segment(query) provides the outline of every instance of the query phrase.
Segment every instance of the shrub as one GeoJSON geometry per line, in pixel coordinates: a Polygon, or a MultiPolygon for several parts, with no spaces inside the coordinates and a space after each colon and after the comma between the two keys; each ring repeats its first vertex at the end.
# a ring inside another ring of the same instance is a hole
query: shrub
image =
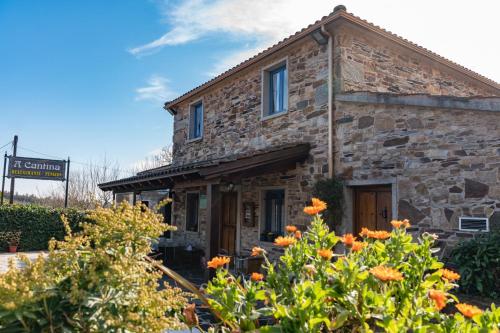
{"type": "MultiPolygon", "coordinates": [[[[488,312],[466,304],[459,304],[457,298],[450,293],[456,286],[455,281],[460,277],[454,272],[443,269],[443,264],[433,255],[435,236],[424,233],[416,244],[406,232],[409,221],[393,221],[394,228],[393,232],[363,230],[360,239],[349,234],[339,239],[324,223],[317,213],[306,233],[295,234],[292,226],[287,228],[288,236],[277,238],[274,244],[286,248],[278,263],[271,263],[263,249],[255,247],[252,254],[264,256],[263,275],[253,275],[249,280],[234,277],[227,271],[225,258],[216,258],[208,263],[210,267],[216,267],[216,275],[209,283],[206,289],[211,307],[222,316],[226,331],[248,332],[258,328],[260,332],[324,332],[328,331],[353,332],[407,332],[496,332],[500,323],[500,311],[493,304],[488,312]],[[340,241],[345,248],[344,254],[335,255],[333,249],[340,241]],[[272,324],[259,325],[267,316],[272,318],[272,324]],[[446,307],[446,312],[453,310],[460,312],[450,315],[442,311],[446,307]]],[[[313,206],[304,210],[313,214],[324,208],[323,203],[313,199],[313,206]]]]}
{"type": "Polygon", "coordinates": [[[461,276],[460,291],[470,294],[477,294],[494,298],[499,299],[500,295],[500,231],[495,231],[461,243],[453,249],[450,255],[450,263],[458,268],[461,276]]]}
{"type": "Polygon", "coordinates": [[[338,224],[340,224],[344,216],[345,205],[344,190],[344,184],[340,179],[334,178],[328,179],[322,179],[317,181],[314,186],[313,191],[313,195],[323,201],[327,204],[327,208],[323,215],[324,220],[327,221],[328,225],[333,226],[335,222],[338,224]]]}
{"type": "MultiPolygon", "coordinates": [[[[80,223],[87,220],[85,212],[72,209],[56,209],[33,205],[4,205],[0,207],[0,232],[21,232],[19,250],[24,251],[47,250],[49,241],[53,237],[58,240],[62,240],[65,235],[65,230],[61,218],[62,213],[66,217],[72,230],[78,230],[80,223]]],[[[0,240],[0,250],[5,249],[8,243],[0,240]]]]}
{"type": "Polygon", "coordinates": [[[64,241],[51,241],[48,257],[31,262],[24,257],[26,267],[19,269],[11,266],[7,273],[0,275],[0,331],[5,332],[158,332],[164,329],[183,327],[180,320],[180,313],[186,303],[186,294],[177,289],[165,286],[162,290],[158,282],[162,275],[154,268],[155,262],[146,257],[150,250],[152,240],[169,228],[163,223],[163,217],[148,210],[142,210],[140,205],[132,206],[124,203],[118,207],[107,209],[99,208],[88,214],[93,223],[85,223],[81,232],[72,235],[69,229],[64,241]]]}

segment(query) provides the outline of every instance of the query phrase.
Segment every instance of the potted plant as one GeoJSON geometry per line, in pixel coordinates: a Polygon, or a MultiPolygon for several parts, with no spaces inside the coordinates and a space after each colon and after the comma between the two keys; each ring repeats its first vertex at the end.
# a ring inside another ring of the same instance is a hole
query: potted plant
{"type": "Polygon", "coordinates": [[[21,232],[17,231],[15,232],[9,232],[7,237],[8,245],[8,252],[11,253],[16,253],[19,245],[21,234],[21,232]]]}

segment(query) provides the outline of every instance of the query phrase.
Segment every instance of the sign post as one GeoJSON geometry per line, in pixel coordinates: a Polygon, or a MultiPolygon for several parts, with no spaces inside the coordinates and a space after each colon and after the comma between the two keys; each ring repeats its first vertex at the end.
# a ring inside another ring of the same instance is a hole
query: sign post
{"type": "MultiPolygon", "coordinates": [[[[12,204],[13,204],[14,193],[15,187],[15,178],[10,178],[10,194],[9,203],[12,204]]],[[[13,156],[16,157],[17,153],[18,136],[16,135],[14,136],[13,145],[13,156]]],[[[9,174],[10,172],[10,167],[9,169],[9,174]]]]}
{"type": "Polygon", "coordinates": [[[69,173],[70,163],[70,159],[68,156],[67,162],[66,179],[65,199],[64,207],[67,208],[68,204],[68,196],[69,178],[69,173]]]}
{"type": "Polygon", "coordinates": [[[2,189],[0,197],[0,205],[3,205],[4,197],[5,179],[6,177],[10,179],[10,196],[9,203],[13,204],[15,188],[15,179],[17,178],[64,181],[66,182],[64,207],[66,208],[68,204],[69,170],[70,162],[70,157],[66,160],[57,160],[23,157],[17,156],[17,152],[18,136],[15,134],[13,142],[13,154],[9,157],[5,151],[4,159],[4,163],[2,183],[2,189]],[[7,166],[7,158],[8,160],[8,169],[7,166]],[[8,170],[7,176],[6,174],[6,170],[8,170]]]}
{"type": "MultiPolygon", "coordinates": [[[[9,158],[7,178],[10,178],[12,185],[15,178],[62,181],[66,181],[65,198],[65,207],[67,207],[68,201],[69,171],[69,166],[70,160],[55,160],[14,156],[9,156],[5,156],[4,164],[6,164],[6,159],[9,158]]],[[[13,196],[11,191],[11,204],[13,201],[13,196]]],[[[5,173],[5,167],[4,169],[4,175],[5,173]]]]}
{"type": "Polygon", "coordinates": [[[8,159],[7,152],[5,152],[4,159],[3,171],[2,184],[0,201],[0,205],[3,205],[4,199],[5,180],[6,175],[7,157],[8,159]]]}

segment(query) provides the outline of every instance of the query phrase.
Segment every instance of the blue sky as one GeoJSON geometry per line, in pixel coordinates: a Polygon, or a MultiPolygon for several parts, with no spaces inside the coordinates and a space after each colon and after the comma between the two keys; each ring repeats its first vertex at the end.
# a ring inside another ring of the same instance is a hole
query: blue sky
{"type": "MultiPolygon", "coordinates": [[[[271,2],[260,0],[188,0],[184,1],[118,0],[59,1],[55,0],[0,0],[0,146],[10,141],[14,134],[19,134],[21,146],[50,155],[71,158],[79,162],[98,161],[105,155],[109,159],[118,161],[124,170],[154,151],[171,142],[173,118],[161,108],[164,101],[173,98],[330,12],[339,1],[319,0],[276,0],[271,2]]],[[[500,58],[500,46],[493,42],[500,27],[496,15],[500,10],[496,2],[475,3],[480,15],[470,15],[470,3],[466,1],[420,1],[416,4],[394,0],[370,1],[348,0],[342,2],[354,13],[454,60],[500,82],[500,70],[496,60],[500,58]]],[[[23,180],[17,183],[19,193],[42,193],[50,184],[23,180]]],[[[38,156],[21,149],[19,155],[38,156]]]]}

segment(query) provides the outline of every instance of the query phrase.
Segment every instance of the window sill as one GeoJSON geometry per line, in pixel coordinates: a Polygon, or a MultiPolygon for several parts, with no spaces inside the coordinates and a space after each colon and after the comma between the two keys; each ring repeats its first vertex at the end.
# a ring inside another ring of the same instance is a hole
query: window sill
{"type": "Polygon", "coordinates": [[[284,115],[288,113],[288,110],[286,110],[284,111],[270,115],[263,116],[261,117],[261,121],[264,121],[276,118],[284,115]]]}
{"type": "Polygon", "coordinates": [[[201,137],[195,138],[193,138],[186,140],[186,143],[191,143],[199,141],[202,141],[203,137],[202,135],[201,137]]]}

